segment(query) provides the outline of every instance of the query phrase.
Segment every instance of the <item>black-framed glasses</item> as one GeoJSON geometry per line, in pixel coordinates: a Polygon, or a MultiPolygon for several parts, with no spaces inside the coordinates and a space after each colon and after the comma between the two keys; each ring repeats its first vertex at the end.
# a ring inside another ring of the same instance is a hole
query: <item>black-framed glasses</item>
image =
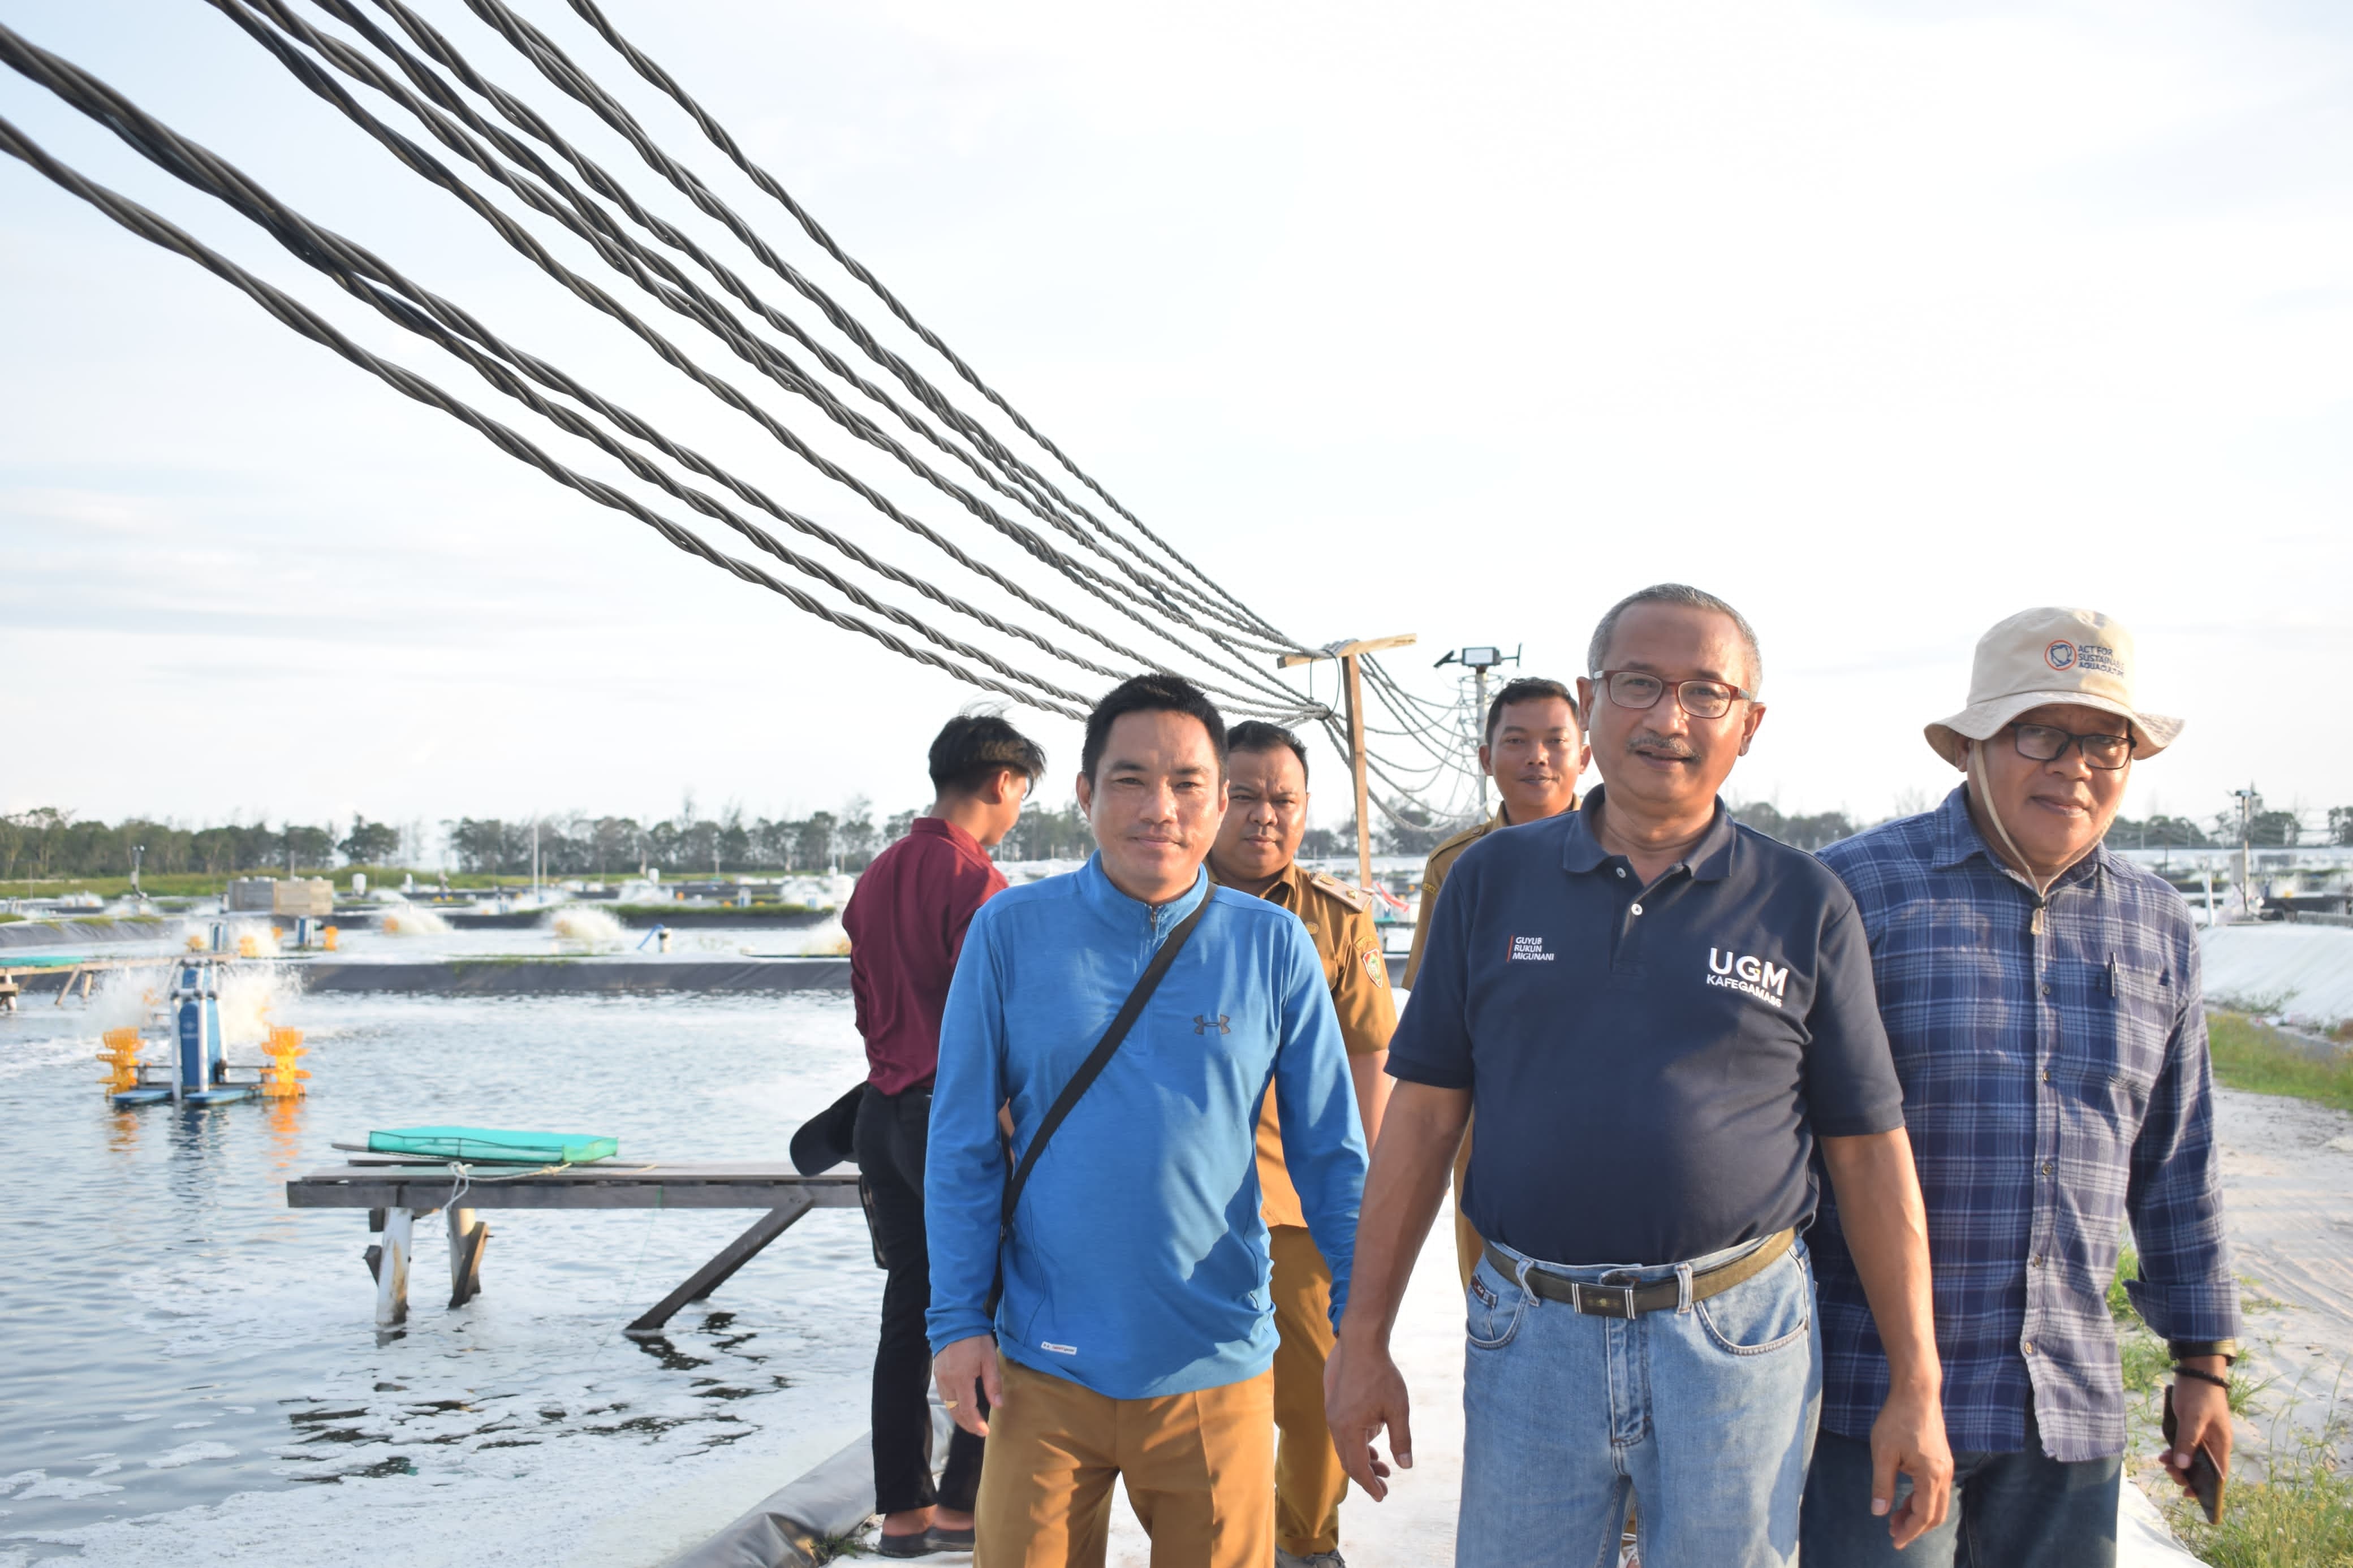
{"type": "Polygon", "coordinates": [[[2098,771],[2116,771],[2124,768],[2130,760],[2134,742],[2129,735],[2078,734],[2052,726],[2016,722],[2010,727],[2016,751],[2023,758],[2039,762],[2053,762],[2064,756],[2070,746],[2079,748],[2087,765],[2098,771]]]}
{"type": "Polygon", "coordinates": [[[1713,720],[1723,717],[1735,700],[1755,700],[1753,691],[1718,681],[1699,679],[1672,683],[1648,672],[1623,669],[1599,671],[1592,678],[1605,688],[1613,705],[1637,710],[1652,709],[1672,686],[1682,711],[1694,718],[1713,720]]]}

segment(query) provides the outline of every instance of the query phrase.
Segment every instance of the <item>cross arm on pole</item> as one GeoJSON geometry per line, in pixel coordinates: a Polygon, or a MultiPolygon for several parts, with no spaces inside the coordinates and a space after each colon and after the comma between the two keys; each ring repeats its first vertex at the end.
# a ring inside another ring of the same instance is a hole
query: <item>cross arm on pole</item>
{"type": "Polygon", "coordinates": [[[1326,658],[1340,659],[1345,672],[1346,699],[1346,729],[1354,785],[1359,885],[1371,888],[1369,806],[1360,660],[1365,654],[1413,644],[1417,639],[1414,633],[1335,642],[1318,651],[1303,651],[1280,656],[1275,668],[1286,668],[1326,658]]]}
{"type": "Polygon", "coordinates": [[[1327,658],[1352,658],[1359,655],[1413,644],[1417,639],[1416,634],[1404,634],[1386,637],[1331,643],[1319,650],[1295,652],[1280,656],[1276,661],[1276,668],[1286,668],[1327,658]]]}

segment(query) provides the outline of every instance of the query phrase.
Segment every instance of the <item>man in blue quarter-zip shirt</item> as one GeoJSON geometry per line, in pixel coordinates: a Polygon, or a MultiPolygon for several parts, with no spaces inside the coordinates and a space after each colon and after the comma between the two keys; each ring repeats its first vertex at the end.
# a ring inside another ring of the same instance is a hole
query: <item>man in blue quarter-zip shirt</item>
{"type": "Polygon", "coordinates": [[[1113,1481],[1120,1477],[1158,1560],[1208,1568],[1264,1568],[1273,1551],[1272,1312],[1254,1138],[1263,1096],[1275,1095],[1286,1165],[1315,1247],[1331,1264],[1333,1314],[1345,1308],[1366,1159],[1341,1034],[1314,941],[1296,917],[1272,903],[1211,884],[1203,868],[1226,806],[1223,720],[1198,688],[1167,675],[1124,682],[1088,718],[1077,790],[1100,850],[1078,873],[1010,889],[984,906],[969,929],[943,1021],[924,1184],[933,1285],[928,1326],[942,1396],[961,1427],[989,1438],[976,1509],[978,1568],[1103,1563],[1113,1481]],[[1171,931],[1199,909],[1202,918],[1123,1043],[1036,1162],[1007,1234],[999,1224],[1008,1167],[997,1117],[1009,1110],[1016,1162],[1171,931]],[[1001,1263],[1004,1288],[992,1319],[988,1299],[1001,1263]]]}

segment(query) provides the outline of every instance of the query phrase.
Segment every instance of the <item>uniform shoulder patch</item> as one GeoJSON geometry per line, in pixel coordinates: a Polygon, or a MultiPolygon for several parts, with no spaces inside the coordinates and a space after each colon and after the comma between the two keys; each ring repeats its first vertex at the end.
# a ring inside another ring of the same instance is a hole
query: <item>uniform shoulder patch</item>
{"type": "Polygon", "coordinates": [[[1309,885],[1318,891],[1335,899],[1361,912],[1370,910],[1374,904],[1373,896],[1365,890],[1349,885],[1326,873],[1315,872],[1309,879],[1309,885]]]}
{"type": "Polygon", "coordinates": [[[1368,947],[1361,951],[1361,961],[1369,977],[1376,985],[1386,987],[1388,983],[1386,955],[1380,949],[1368,947]]]}

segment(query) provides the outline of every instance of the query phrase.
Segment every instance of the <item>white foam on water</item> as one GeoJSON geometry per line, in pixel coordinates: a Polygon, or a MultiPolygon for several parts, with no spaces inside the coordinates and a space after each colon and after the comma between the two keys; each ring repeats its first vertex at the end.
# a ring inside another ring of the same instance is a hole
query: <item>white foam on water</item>
{"type": "Polygon", "coordinates": [[[600,951],[615,950],[623,945],[627,935],[620,922],[608,912],[589,905],[566,905],[554,910],[543,922],[543,927],[560,942],[600,951]]]}
{"type": "Polygon", "coordinates": [[[142,1026],[154,1009],[161,1006],[169,983],[168,961],[159,960],[153,967],[124,968],[102,973],[83,1010],[89,1031],[97,1035],[111,1029],[142,1026]]]}
{"type": "Polygon", "coordinates": [[[802,933],[801,952],[807,955],[848,956],[851,950],[851,942],[837,914],[820,924],[809,928],[802,933]]]}
{"type": "Polygon", "coordinates": [[[450,928],[438,913],[417,905],[404,904],[387,910],[381,919],[380,929],[385,935],[404,938],[447,934],[450,928]]]}
{"type": "Polygon", "coordinates": [[[18,1501],[47,1497],[69,1500],[125,1489],[119,1485],[85,1478],[61,1477],[42,1477],[16,1495],[18,1501]]]}
{"type": "Polygon", "coordinates": [[[264,965],[239,965],[223,969],[219,983],[219,1006],[224,1044],[234,1047],[254,1047],[264,1043],[272,1026],[285,1026],[290,1020],[278,1009],[293,1005],[301,993],[300,976],[286,967],[274,963],[264,965]]]}
{"type": "Polygon", "coordinates": [[[227,951],[241,957],[273,958],[279,955],[280,949],[277,931],[273,924],[266,920],[238,920],[229,921],[226,938],[227,951]]]}
{"type": "Polygon", "coordinates": [[[212,1440],[199,1440],[184,1444],[146,1461],[147,1468],[153,1469],[174,1468],[206,1461],[237,1458],[238,1451],[226,1444],[212,1440]]]}

